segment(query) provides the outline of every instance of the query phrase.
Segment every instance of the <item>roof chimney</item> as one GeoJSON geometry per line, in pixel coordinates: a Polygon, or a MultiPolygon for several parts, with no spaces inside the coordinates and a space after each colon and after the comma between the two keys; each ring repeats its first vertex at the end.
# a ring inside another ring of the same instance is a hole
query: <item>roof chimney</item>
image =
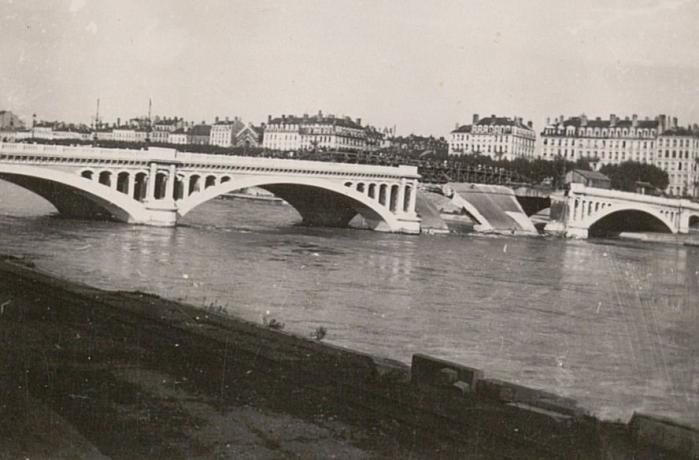
{"type": "Polygon", "coordinates": [[[667,118],[665,114],[662,114],[657,117],[659,132],[660,133],[664,132],[666,129],[666,122],[667,118]]]}
{"type": "Polygon", "coordinates": [[[218,123],[219,122],[219,118],[217,115],[215,118],[215,123],[218,123]]]}
{"type": "Polygon", "coordinates": [[[580,118],[581,122],[580,123],[581,126],[587,126],[588,120],[586,115],[584,114],[582,114],[580,118]]]}
{"type": "Polygon", "coordinates": [[[530,119],[527,123],[527,126],[531,129],[533,129],[533,123],[530,119]]]}
{"type": "Polygon", "coordinates": [[[361,126],[362,119],[361,118],[357,118],[356,121],[357,124],[361,126]]]}
{"type": "Polygon", "coordinates": [[[618,120],[615,114],[610,114],[610,127],[615,127],[618,120]]]}
{"type": "Polygon", "coordinates": [[[479,115],[476,113],[474,114],[473,115],[473,123],[474,125],[478,123],[479,119],[479,115]]]}
{"type": "Polygon", "coordinates": [[[632,117],[632,125],[634,128],[638,126],[638,116],[637,114],[633,114],[632,117]]]}
{"type": "Polygon", "coordinates": [[[271,114],[268,114],[268,123],[271,123],[272,118],[271,114]]]}
{"type": "Polygon", "coordinates": [[[551,121],[550,117],[547,117],[546,120],[546,124],[547,126],[551,124],[550,121],[551,121]]]}

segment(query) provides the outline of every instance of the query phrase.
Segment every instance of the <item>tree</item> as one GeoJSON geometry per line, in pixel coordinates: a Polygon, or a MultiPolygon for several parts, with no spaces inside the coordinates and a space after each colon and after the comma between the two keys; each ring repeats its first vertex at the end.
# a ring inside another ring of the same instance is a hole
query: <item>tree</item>
{"type": "Polygon", "coordinates": [[[592,169],[591,164],[589,164],[593,161],[596,161],[596,159],[586,158],[582,157],[578,159],[577,159],[575,163],[575,169],[591,171],[592,169]]]}
{"type": "Polygon", "coordinates": [[[661,169],[653,165],[630,161],[626,161],[616,165],[606,165],[601,168],[600,172],[608,176],[611,181],[611,188],[626,191],[636,191],[636,182],[641,181],[650,183],[655,187],[661,190],[666,189],[669,183],[669,178],[667,173],[661,169]]]}

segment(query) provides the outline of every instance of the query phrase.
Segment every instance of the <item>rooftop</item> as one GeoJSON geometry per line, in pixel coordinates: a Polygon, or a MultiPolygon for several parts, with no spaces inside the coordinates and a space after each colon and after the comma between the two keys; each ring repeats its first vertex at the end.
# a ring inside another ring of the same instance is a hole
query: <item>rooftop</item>
{"type": "Polygon", "coordinates": [[[595,180],[599,180],[610,181],[609,177],[599,172],[579,169],[573,169],[572,172],[579,174],[587,179],[595,180]]]}
{"type": "Polygon", "coordinates": [[[332,115],[324,115],[321,113],[311,116],[305,115],[300,117],[293,115],[283,116],[268,120],[268,124],[287,124],[310,125],[314,124],[329,125],[333,125],[356,129],[362,129],[362,127],[359,120],[355,121],[348,117],[336,117],[332,115]]]}
{"type": "Polygon", "coordinates": [[[472,126],[470,125],[463,125],[452,131],[450,132],[453,133],[470,133],[472,130],[472,126]]]}
{"type": "MultiPolygon", "coordinates": [[[[594,128],[607,128],[612,127],[612,119],[602,119],[599,117],[592,119],[588,119],[582,116],[569,117],[561,125],[565,127],[571,126],[578,128],[584,126],[594,128]]],[[[644,128],[651,129],[657,128],[659,123],[657,119],[645,119],[641,120],[637,120],[637,128],[646,129],[644,128]]],[[[627,117],[623,119],[615,119],[613,127],[626,128],[633,127],[634,123],[635,122],[627,117]]],[[[555,126],[561,126],[560,122],[552,124],[555,126]]]]}
{"type": "Polygon", "coordinates": [[[453,133],[468,133],[472,132],[474,126],[497,126],[499,127],[504,126],[515,127],[532,131],[534,130],[527,124],[523,123],[522,119],[518,117],[513,118],[507,117],[501,117],[493,115],[479,119],[477,119],[477,115],[474,115],[474,125],[463,125],[450,132],[453,133]]]}

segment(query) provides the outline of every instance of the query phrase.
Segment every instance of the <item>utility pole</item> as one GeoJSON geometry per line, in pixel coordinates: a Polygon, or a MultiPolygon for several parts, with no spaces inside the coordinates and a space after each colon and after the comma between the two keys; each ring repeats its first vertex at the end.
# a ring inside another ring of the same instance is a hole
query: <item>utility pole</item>
{"type": "Polygon", "coordinates": [[[150,140],[152,129],[151,110],[152,112],[152,98],[149,97],[148,114],[148,125],[146,129],[146,143],[147,147],[150,142],[150,140]]]}
{"type": "Polygon", "coordinates": [[[97,98],[96,105],[96,111],[94,123],[94,128],[95,130],[99,128],[100,123],[99,122],[99,112],[100,100],[101,99],[97,98]]]}

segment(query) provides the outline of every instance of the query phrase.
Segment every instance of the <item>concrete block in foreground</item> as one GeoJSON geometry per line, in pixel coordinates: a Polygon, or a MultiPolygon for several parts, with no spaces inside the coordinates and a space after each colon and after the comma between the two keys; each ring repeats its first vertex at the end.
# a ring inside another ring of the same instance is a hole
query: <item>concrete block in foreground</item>
{"type": "Polygon", "coordinates": [[[474,391],[478,382],[483,376],[482,370],[460,365],[455,363],[421,354],[414,354],[412,359],[411,376],[412,383],[418,386],[454,387],[459,389],[463,392],[474,391]]]}
{"type": "Polygon", "coordinates": [[[629,427],[636,444],[640,446],[652,446],[660,448],[682,458],[699,458],[699,430],[678,423],[664,418],[634,413],[629,423],[629,427]]]}

